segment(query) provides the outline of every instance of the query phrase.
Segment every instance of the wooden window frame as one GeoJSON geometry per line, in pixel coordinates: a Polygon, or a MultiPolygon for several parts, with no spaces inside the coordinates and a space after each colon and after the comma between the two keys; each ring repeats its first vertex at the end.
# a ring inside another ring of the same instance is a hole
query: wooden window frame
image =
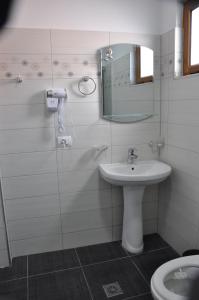
{"type": "Polygon", "coordinates": [[[199,64],[193,65],[191,65],[191,24],[192,12],[195,8],[199,7],[199,0],[187,0],[184,5],[183,16],[183,25],[184,33],[183,60],[183,75],[187,75],[197,73],[199,73],[199,64]]]}
{"type": "Polygon", "coordinates": [[[151,76],[141,77],[141,50],[140,52],[141,47],[140,46],[136,46],[136,83],[139,84],[153,82],[153,76],[151,76]]]}

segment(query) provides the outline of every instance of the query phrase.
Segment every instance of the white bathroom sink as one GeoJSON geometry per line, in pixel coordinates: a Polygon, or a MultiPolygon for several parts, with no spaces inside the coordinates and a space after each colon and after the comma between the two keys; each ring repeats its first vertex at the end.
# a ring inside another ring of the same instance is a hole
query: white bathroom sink
{"type": "Polygon", "coordinates": [[[123,221],[122,244],[125,249],[132,253],[138,253],[142,252],[143,248],[143,233],[142,210],[142,202],[144,191],[146,186],[150,184],[156,184],[166,179],[170,174],[172,170],[170,166],[162,162],[154,160],[149,160],[147,161],[138,161],[132,164],[122,163],[104,164],[100,164],[99,167],[101,175],[105,180],[112,184],[119,185],[123,186],[124,210],[123,221]]]}
{"type": "Polygon", "coordinates": [[[162,162],[154,160],[150,160],[146,161],[138,161],[132,164],[122,163],[100,164],[99,168],[102,176],[105,180],[112,184],[125,186],[128,185],[143,185],[145,186],[151,184],[158,183],[166,179],[170,175],[171,171],[171,167],[168,165],[162,162]]]}

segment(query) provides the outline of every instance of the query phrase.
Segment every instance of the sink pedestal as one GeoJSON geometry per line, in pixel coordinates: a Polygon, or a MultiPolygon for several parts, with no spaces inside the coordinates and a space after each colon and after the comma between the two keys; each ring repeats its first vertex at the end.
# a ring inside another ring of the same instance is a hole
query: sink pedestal
{"type": "Polygon", "coordinates": [[[142,209],[142,201],[145,187],[143,186],[123,186],[124,206],[123,228],[122,239],[122,246],[127,250],[132,253],[138,253],[142,252],[143,248],[143,232],[142,209]]]}

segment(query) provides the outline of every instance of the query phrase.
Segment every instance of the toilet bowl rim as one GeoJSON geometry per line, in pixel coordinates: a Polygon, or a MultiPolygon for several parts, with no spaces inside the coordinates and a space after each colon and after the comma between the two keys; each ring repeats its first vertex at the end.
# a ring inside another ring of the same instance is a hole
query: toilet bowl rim
{"type": "Polygon", "coordinates": [[[180,257],[167,262],[160,266],[154,273],[151,279],[151,290],[156,292],[160,297],[160,299],[167,300],[167,299],[176,300],[185,300],[188,298],[173,293],[166,288],[164,282],[164,278],[173,271],[181,267],[199,267],[199,255],[191,255],[193,256],[180,257]]]}

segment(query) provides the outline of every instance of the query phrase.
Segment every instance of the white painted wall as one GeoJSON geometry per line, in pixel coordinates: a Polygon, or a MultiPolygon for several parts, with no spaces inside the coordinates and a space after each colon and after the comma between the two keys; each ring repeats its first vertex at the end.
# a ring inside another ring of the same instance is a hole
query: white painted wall
{"type": "Polygon", "coordinates": [[[177,26],[180,26],[182,23],[182,9],[181,0],[165,0],[161,1],[161,13],[160,30],[160,34],[163,34],[173,29],[177,26]]]}
{"type": "Polygon", "coordinates": [[[18,3],[14,12],[13,18],[10,22],[9,27],[26,28],[49,28],[81,30],[112,31],[126,32],[147,33],[158,34],[160,30],[161,13],[160,15],[162,2],[169,2],[172,0],[99,0],[72,0],[61,0],[57,1],[51,0],[18,0],[18,3]]]}

